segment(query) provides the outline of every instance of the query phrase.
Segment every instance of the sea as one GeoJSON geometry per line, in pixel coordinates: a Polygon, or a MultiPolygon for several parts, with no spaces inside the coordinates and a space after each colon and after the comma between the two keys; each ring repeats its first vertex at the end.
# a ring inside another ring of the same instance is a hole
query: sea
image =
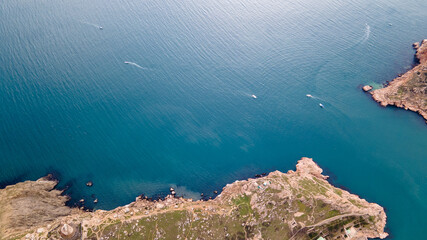
{"type": "Polygon", "coordinates": [[[37,179],[51,173],[60,180],[58,187],[71,197],[70,206],[84,198],[88,207],[107,210],[133,202],[138,195],[158,197],[169,193],[169,188],[174,187],[179,195],[199,200],[201,192],[207,197],[215,197],[214,190],[220,191],[226,184],[276,170],[285,172],[294,169],[300,157],[312,157],[331,176],[330,182],[386,209],[389,239],[425,239],[427,222],[427,123],[415,113],[392,107],[383,108],[360,89],[365,83],[378,87],[411,68],[415,62],[412,43],[427,38],[427,0],[118,0],[1,0],[0,5],[0,186],[37,179]],[[88,181],[94,182],[92,187],[85,186],[88,181]],[[97,197],[99,204],[91,203],[97,197]]]}

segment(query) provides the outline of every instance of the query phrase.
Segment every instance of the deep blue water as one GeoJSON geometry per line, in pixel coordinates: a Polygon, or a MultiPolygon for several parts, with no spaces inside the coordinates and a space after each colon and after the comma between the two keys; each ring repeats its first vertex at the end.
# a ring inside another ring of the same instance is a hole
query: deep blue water
{"type": "Polygon", "coordinates": [[[3,0],[0,7],[0,183],[34,179],[54,171],[61,180],[60,187],[71,186],[67,192],[76,201],[83,197],[90,201],[92,193],[100,200],[96,208],[109,209],[128,203],[141,193],[151,196],[168,192],[169,186],[178,186],[178,193],[193,198],[222,188],[225,184],[263,172],[294,169],[297,160],[303,156],[312,157],[333,176],[334,184],[347,187],[353,193],[386,207],[389,231],[395,239],[424,239],[427,220],[427,126],[417,114],[394,108],[382,108],[360,89],[361,84],[380,84],[411,67],[414,52],[410,44],[427,37],[427,0],[358,0],[340,1],[296,0],[233,1],[219,0],[128,0],[93,1],[71,0],[3,0]],[[89,179],[95,183],[91,189],[84,185],[89,179]],[[124,64],[125,60],[138,65],[124,64]]]}

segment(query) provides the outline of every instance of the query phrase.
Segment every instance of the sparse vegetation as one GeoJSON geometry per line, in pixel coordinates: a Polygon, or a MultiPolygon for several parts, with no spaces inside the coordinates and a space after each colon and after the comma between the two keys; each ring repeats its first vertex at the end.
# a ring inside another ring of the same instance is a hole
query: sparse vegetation
{"type": "Polygon", "coordinates": [[[341,197],[342,197],[342,190],[338,189],[334,189],[334,192],[341,197]]]}
{"type": "MultiPolygon", "coordinates": [[[[342,198],[342,191],[333,187],[325,181],[299,169],[298,173],[283,174],[279,172],[271,174],[267,177],[237,182],[228,186],[217,199],[208,201],[198,201],[194,202],[179,198],[169,197],[160,201],[150,201],[143,199],[139,199],[135,202],[111,211],[102,211],[91,213],[81,211],[49,223],[48,227],[31,229],[30,236],[42,239],[62,239],[59,232],[65,221],[74,227],[80,239],[103,239],[107,240],[126,239],[134,240],[143,239],[246,239],[254,238],[273,239],[314,239],[319,236],[326,236],[330,239],[343,237],[343,227],[353,227],[371,234],[377,234],[377,224],[385,224],[380,215],[382,209],[377,205],[367,205],[375,209],[375,216],[370,214],[363,202],[357,202],[351,198],[351,204],[361,207],[355,212],[349,212],[348,206],[349,202],[342,198]],[[362,216],[359,211],[363,212],[362,216]]],[[[318,167],[309,159],[302,159],[312,169],[318,167]]],[[[17,238],[26,238],[20,232],[17,238]]],[[[17,191],[11,191],[15,197],[17,191]]]]}

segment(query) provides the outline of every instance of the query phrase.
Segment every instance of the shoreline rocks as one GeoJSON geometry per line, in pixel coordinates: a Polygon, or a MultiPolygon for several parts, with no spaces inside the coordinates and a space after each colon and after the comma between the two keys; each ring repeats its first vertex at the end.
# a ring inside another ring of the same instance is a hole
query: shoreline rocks
{"type": "Polygon", "coordinates": [[[368,92],[372,90],[373,88],[373,87],[369,85],[366,85],[362,87],[363,91],[368,92]]]}
{"type": "Polygon", "coordinates": [[[379,89],[370,92],[374,100],[384,107],[391,105],[418,113],[427,121],[427,105],[425,104],[427,101],[427,39],[425,39],[420,43],[414,43],[413,46],[416,49],[415,58],[420,63],[405,73],[392,80],[386,87],[379,89]]]}
{"type": "MultiPolygon", "coordinates": [[[[28,181],[0,189],[0,210],[17,200],[10,197],[18,195],[18,199],[29,197],[42,199],[31,201],[42,205],[31,207],[39,211],[43,209],[64,208],[65,212],[55,213],[44,211],[47,215],[44,219],[37,214],[25,211],[27,202],[19,208],[0,212],[0,235],[10,238],[26,234],[22,239],[84,239],[132,236],[137,239],[145,239],[154,234],[160,239],[179,238],[187,233],[185,229],[190,229],[192,235],[188,239],[201,238],[206,239],[243,238],[245,230],[252,240],[256,235],[259,239],[272,238],[270,228],[283,238],[303,239],[315,236],[342,238],[344,230],[351,229],[357,238],[385,238],[388,234],[384,232],[387,217],[382,207],[377,204],[368,202],[351,193],[333,186],[325,180],[329,177],[322,174],[323,170],[310,158],[301,158],[297,163],[295,171],[291,170],[286,173],[275,171],[258,178],[253,178],[228,184],[215,199],[194,201],[170,194],[163,199],[149,201],[143,196],[137,197],[135,202],[109,211],[101,210],[87,212],[74,208],[65,207],[65,202],[59,191],[53,189],[57,182],[28,181]],[[15,216],[20,216],[13,222],[3,222],[11,213],[15,216]],[[39,190],[43,196],[28,192],[27,188],[39,190]],[[342,222],[345,229],[331,227],[342,222]],[[23,228],[15,222],[30,222],[23,228]],[[212,224],[221,221],[225,226],[212,224]],[[53,198],[55,202],[49,203],[49,198],[53,198]],[[48,184],[48,188],[39,189],[48,184]],[[317,211],[310,211],[315,207],[317,211]],[[95,230],[98,235],[93,235],[95,230]]],[[[171,193],[176,189],[170,188],[171,193]]]]}
{"type": "Polygon", "coordinates": [[[420,47],[420,43],[418,42],[414,42],[416,43],[412,43],[414,44],[412,45],[415,50],[416,50],[420,47]]]}

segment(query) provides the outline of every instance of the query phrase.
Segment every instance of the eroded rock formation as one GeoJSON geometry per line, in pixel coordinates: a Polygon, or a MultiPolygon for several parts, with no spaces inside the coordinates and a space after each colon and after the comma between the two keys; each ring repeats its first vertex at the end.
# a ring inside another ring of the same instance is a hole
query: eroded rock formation
{"type": "Polygon", "coordinates": [[[317,239],[321,237],[328,239],[351,239],[384,238],[388,235],[384,231],[386,216],[383,208],[375,203],[370,203],[344,190],[334,187],[326,181],[327,176],[322,175],[322,169],[309,158],[302,158],[298,163],[295,171],[284,173],[276,171],[263,177],[235,182],[227,185],[215,199],[207,201],[192,201],[191,199],[177,198],[171,195],[162,200],[152,201],[139,197],[130,204],[110,211],[98,210],[94,212],[87,212],[63,206],[67,198],[60,195],[60,191],[52,190],[56,182],[42,179],[34,182],[29,181],[10,186],[0,191],[0,216],[1,236],[5,239],[128,239],[244,239],[317,239]]]}
{"type": "Polygon", "coordinates": [[[28,229],[41,226],[44,223],[53,221],[64,216],[70,215],[73,210],[65,206],[66,201],[68,201],[68,197],[60,195],[63,192],[53,188],[57,185],[57,182],[48,178],[42,178],[36,181],[28,181],[9,186],[0,190],[0,237],[6,238],[17,233],[23,232],[28,229]]]}

